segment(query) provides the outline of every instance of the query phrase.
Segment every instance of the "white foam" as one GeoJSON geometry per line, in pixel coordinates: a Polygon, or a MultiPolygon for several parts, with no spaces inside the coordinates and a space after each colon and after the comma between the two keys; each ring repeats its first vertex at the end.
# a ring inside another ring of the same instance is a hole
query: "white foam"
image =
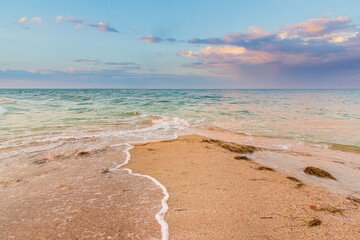
{"type": "MultiPolygon", "coordinates": [[[[126,142],[136,143],[143,142],[157,141],[166,140],[170,137],[172,139],[177,137],[177,133],[184,129],[188,127],[188,123],[184,120],[176,118],[165,118],[156,122],[151,126],[143,128],[128,130],[122,130],[116,131],[112,130],[94,134],[86,134],[88,133],[78,135],[70,134],[67,132],[63,135],[52,137],[43,137],[43,136],[32,138],[26,141],[22,141],[21,143],[7,143],[6,145],[0,147],[0,150],[5,148],[26,146],[35,143],[42,143],[40,144],[48,143],[48,144],[61,142],[76,141],[82,141],[90,139],[98,139],[115,138],[122,139],[126,142]]],[[[5,155],[1,156],[5,158],[5,155]]],[[[32,151],[29,149],[30,153],[32,151]]]]}
{"type": "MultiPolygon", "coordinates": [[[[144,175],[136,173],[133,173],[132,169],[122,168],[123,169],[127,171],[131,174],[133,175],[147,178],[154,182],[157,186],[161,188],[162,192],[164,195],[164,197],[161,202],[162,208],[159,212],[156,213],[155,217],[161,227],[162,236],[161,240],[168,240],[169,236],[169,231],[168,224],[165,219],[165,215],[169,208],[167,204],[168,198],[169,200],[169,195],[167,190],[166,187],[157,180],[154,178],[148,175],[144,175]]],[[[131,158],[130,150],[135,147],[131,145],[126,143],[127,144],[122,144],[120,145],[124,145],[128,148],[122,151],[126,154],[126,158],[125,162],[117,166],[118,170],[119,169],[123,166],[129,163],[129,162],[131,158]]]]}
{"type": "Polygon", "coordinates": [[[273,145],[276,147],[283,150],[288,150],[291,146],[291,144],[286,144],[284,145],[273,145]]]}
{"type": "Polygon", "coordinates": [[[0,115],[1,115],[7,112],[7,109],[4,108],[0,106],[0,115]]]}

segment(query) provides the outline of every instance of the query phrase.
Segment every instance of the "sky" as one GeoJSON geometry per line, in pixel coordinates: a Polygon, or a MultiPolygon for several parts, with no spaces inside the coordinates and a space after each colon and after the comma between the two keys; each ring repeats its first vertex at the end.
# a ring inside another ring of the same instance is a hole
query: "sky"
{"type": "Polygon", "coordinates": [[[0,88],[206,88],[243,89],[266,88],[360,88],[360,0],[254,0],[250,1],[210,0],[142,0],[115,1],[105,0],[49,1],[5,0],[0,3],[0,88]]]}

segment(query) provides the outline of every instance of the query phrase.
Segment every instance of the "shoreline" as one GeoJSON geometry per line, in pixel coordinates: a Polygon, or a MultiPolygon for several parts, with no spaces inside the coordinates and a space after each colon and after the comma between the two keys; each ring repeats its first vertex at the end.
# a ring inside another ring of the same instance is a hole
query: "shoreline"
{"type": "MultiPolygon", "coordinates": [[[[138,173],[152,176],[165,185],[168,190],[170,197],[168,202],[169,210],[165,217],[170,229],[170,239],[227,239],[231,238],[252,239],[280,239],[286,237],[290,239],[307,239],[312,236],[321,239],[328,239],[330,235],[335,239],[340,239],[346,236],[360,237],[360,229],[356,222],[360,221],[359,214],[353,208],[358,208],[357,204],[342,196],[331,193],[328,189],[309,182],[304,182],[274,169],[262,168],[261,162],[251,161],[233,160],[236,154],[211,143],[201,142],[206,138],[202,136],[190,135],[183,135],[176,139],[167,141],[138,144],[131,151],[131,160],[127,167],[138,173]],[[312,220],[320,220],[320,226],[312,227],[308,226],[312,220]],[[234,199],[243,202],[244,207],[233,203],[234,199]],[[237,183],[236,178],[248,178],[237,183]],[[241,212],[245,212],[247,216],[242,216],[241,212]],[[267,219],[267,223],[258,223],[267,219]],[[299,181],[303,184],[298,188],[299,181]]],[[[253,154],[246,154],[251,158],[253,154]]]]}
{"type": "Polygon", "coordinates": [[[360,157],[360,152],[333,148],[327,148],[323,146],[305,142],[300,142],[296,140],[277,138],[271,138],[259,136],[236,134],[226,131],[215,131],[212,129],[188,128],[180,133],[179,136],[194,135],[192,134],[223,141],[249,145],[263,148],[269,151],[259,151],[254,154],[254,159],[260,163],[278,170],[295,176],[301,180],[313,183],[327,188],[335,194],[349,195],[360,199],[360,183],[358,180],[360,177],[360,163],[358,160],[360,157]],[[303,170],[308,166],[312,165],[334,173],[339,181],[330,182],[323,179],[314,177],[304,174],[303,170]]]}
{"type": "Polygon", "coordinates": [[[72,239],[76,238],[87,239],[148,239],[161,237],[162,233],[158,223],[154,216],[162,210],[160,200],[164,196],[151,177],[144,177],[137,173],[131,174],[123,168],[118,169],[119,161],[125,164],[129,157],[126,153],[128,145],[121,144],[101,149],[94,150],[87,152],[77,152],[69,157],[58,155],[42,158],[38,156],[36,161],[32,162],[29,166],[19,171],[5,181],[1,182],[0,196],[2,200],[0,206],[0,239],[72,239]]]}
{"type": "Polygon", "coordinates": [[[156,213],[155,218],[161,227],[161,240],[167,240],[169,237],[169,229],[168,224],[165,219],[165,215],[167,212],[169,208],[167,204],[168,198],[169,200],[169,195],[167,190],[165,186],[156,179],[155,178],[148,175],[138,174],[140,173],[134,173],[132,169],[128,168],[122,168],[127,165],[128,165],[131,159],[131,156],[130,151],[136,146],[129,144],[125,144],[128,146],[123,151],[126,155],[126,157],[125,162],[117,166],[116,169],[122,170],[126,170],[129,174],[136,176],[147,178],[151,180],[153,182],[161,189],[164,196],[161,201],[161,203],[162,207],[160,211],[156,213]]]}

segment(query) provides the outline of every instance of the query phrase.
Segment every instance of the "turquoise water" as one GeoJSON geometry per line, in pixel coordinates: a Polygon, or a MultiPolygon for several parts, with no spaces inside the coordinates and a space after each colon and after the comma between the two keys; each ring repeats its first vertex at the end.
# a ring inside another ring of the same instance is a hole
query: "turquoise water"
{"type": "Polygon", "coordinates": [[[157,137],[161,138],[172,135],[183,129],[188,127],[224,129],[246,134],[295,139],[302,141],[343,144],[360,147],[360,90],[122,90],[118,89],[88,90],[40,90],[0,89],[0,149],[4,150],[31,144],[68,138],[98,138],[115,140],[120,138],[129,137],[146,140],[157,137]],[[132,135],[135,131],[138,135],[132,135]]]}

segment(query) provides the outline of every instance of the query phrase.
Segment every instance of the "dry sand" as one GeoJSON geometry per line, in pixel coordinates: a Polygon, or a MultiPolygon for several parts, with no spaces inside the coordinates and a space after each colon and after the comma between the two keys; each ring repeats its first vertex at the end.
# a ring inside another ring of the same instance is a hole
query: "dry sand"
{"type": "MultiPolygon", "coordinates": [[[[181,137],[175,140],[137,145],[131,152],[132,157],[130,163],[126,167],[131,169],[135,172],[153,176],[167,187],[170,197],[168,204],[170,208],[165,218],[169,225],[170,231],[170,239],[360,239],[360,216],[359,205],[341,196],[330,193],[327,189],[308,183],[301,187],[298,182],[287,179],[288,175],[276,171],[258,170],[261,165],[250,161],[234,159],[238,154],[223,148],[215,143],[202,142],[203,137],[193,135],[181,137]],[[309,227],[309,222],[315,219],[321,220],[321,225],[309,227]]],[[[250,159],[252,154],[246,154],[250,159]]]]}

